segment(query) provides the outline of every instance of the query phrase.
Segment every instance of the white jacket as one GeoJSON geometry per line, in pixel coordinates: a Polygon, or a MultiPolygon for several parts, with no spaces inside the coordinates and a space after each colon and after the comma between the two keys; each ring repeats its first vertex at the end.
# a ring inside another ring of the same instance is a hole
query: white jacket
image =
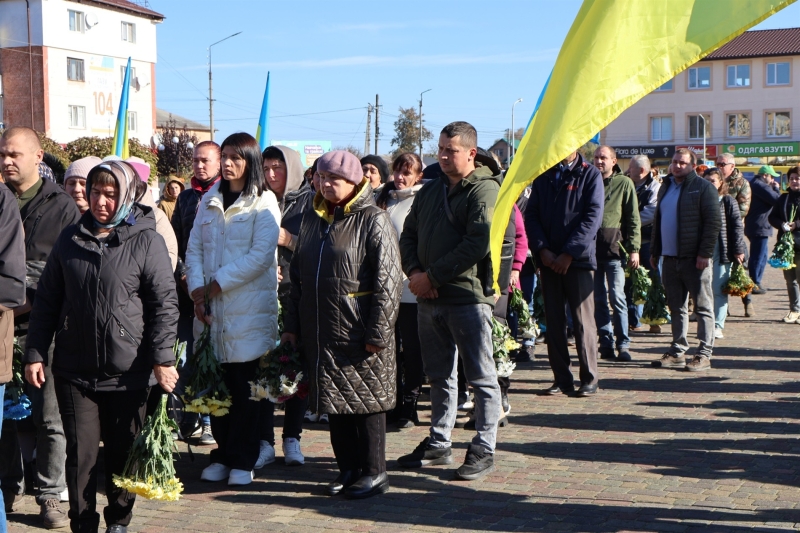
{"type": "MultiPolygon", "coordinates": [[[[386,210],[397,233],[398,241],[402,233],[405,220],[411,208],[415,195],[422,187],[424,183],[420,183],[411,187],[401,190],[394,190],[389,192],[386,210]]],[[[403,273],[403,291],[401,299],[401,303],[417,303],[417,298],[409,289],[409,280],[403,273]]]]}
{"type": "MultiPolygon", "coordinates": [[[[225,212],[218,182],[204,196],[200,204],[189,240],[186,258],[188,288],[190,292],[215,279],[223,291],[211,301],[211,341],[216,356],[221,363],[245,362],[255,360],[275,345],[278,333],[277,268],[276,253],[280,222],[280,212],[276,196],[266,189],[260,197],[239,198],[225,212]]],[[[204,325],[195,318],[193,339],[198,340],[204,325]]]]}

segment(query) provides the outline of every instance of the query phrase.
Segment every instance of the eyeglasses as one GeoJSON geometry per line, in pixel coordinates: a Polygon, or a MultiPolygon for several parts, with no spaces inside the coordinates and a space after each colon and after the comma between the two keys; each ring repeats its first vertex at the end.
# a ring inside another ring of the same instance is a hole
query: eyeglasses
{"type": "Polygon", "coordinates": [[[735,164],[733,163],[718,163],[718,165],[716,166],[720,167],[731,166],[735,164]]]}

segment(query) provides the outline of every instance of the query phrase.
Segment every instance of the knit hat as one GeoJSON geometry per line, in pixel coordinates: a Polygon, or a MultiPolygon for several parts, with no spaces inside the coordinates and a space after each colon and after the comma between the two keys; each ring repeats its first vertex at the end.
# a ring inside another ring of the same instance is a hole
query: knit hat
{"type": "Polygon", "coordinates": [[[150,165],[142,159],[138,157],[130,157],[124,161],[129,163],[135,170],[141,180],[145,182],[148,182],[150,174],[150,165]]]}
{"type": "Polygon", "coordinates": [[[361,164],[357,157],[348,151],[340,150],[325,153],[321,157],[317,159],[317,172],[327,172],[339,176],[356,185],[360,184],[364,180],[364,175],[361,164]]]}
{"type": "Polygon", "coordinates": [[[71,163],[65,172],[64,181],[72,177],[77,177],[85,179],[88,175],[89,171],[94,167],[101,164],[102,160],[98,157],[94,156],[89,156],[77,160],[71,163]]]}
{"type": "Polygon", "coordinates": [[[386,183],[390,175],[390,170],[388,165],[386,161],[381,157],[377,155],[368,155],[363,157],[362,157],[360,161],[361,165],[367,164],[371,164],[375,166],[378,170],[381,177],[381,183],[386,183]]]}

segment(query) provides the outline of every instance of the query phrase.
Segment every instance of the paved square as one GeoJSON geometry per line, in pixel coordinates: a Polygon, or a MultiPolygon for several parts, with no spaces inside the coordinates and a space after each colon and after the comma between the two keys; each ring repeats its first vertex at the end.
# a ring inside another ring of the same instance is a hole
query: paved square
{"type": "MultiPolygon", "coordinates": [[[[183,443],[176,470],[186,486],[184,499],[176,503],[158,503],[138,498],[129,532],[156,533],[172,531],[246,532],[371,531],[386,533],[398,531],[693,531],[712,532],[775,531],[800,529],[800,478],[798,474],[800,393],[800,324],[787,325],[778,320],[789,311],[782,273],[768,267],[765,277],[768,294],[754,297],[757,317],[744,319],[742,302],[732,298],[725,338],[717,341],[711,371],[698,373],[652,368],[649,364],[666,350],[670,337],[666,326],[662,335],[633,333],[633,363],[600,362],[600,392],[591,399],[540,396],[535,393],[551,383],[552,375],[545,357],[519,366],[512,378],[510,426],[499,430],[495,473],[477,482],[453,481],[453,472],[463,458],[471,433],[454,429],[455,466],[400,471],[394,459],[412,450],[427,434],[424,426],[388,434],[388,452],[391,492],[362,502],[323,496],[321,487],[337,475],[325,425],[306,424],[301,442],[307,465],[286,468],[278,445],[279,461],[258,471],[254,484],[232,491],[223,483],[198,482],[201,469],[208,464],[208,448],[193,446],[193,463],[183,443]]],[[[37,506],[29,495],[16,513],[9,516],[9,532],[18,533],[41,529],[37,506]]],[[[99,511],[106,497],[98,495],[99,511]]],[[[421,413],[427,422],[427,404],[421,413]]]]}

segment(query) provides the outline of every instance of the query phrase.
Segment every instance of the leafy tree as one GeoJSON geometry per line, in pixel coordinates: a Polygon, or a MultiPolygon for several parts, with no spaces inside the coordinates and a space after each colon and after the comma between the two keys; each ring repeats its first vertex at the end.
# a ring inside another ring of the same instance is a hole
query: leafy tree
{"type": "Polygon", "coordinates": [[[160,134],[163,150],[159,150],[158,167],[158,175],[164,177],[172,175],[176,175],[181,179],[191,176],[193,171],[192,167],[193,149],[188,148],[188,142],[197,145],[199,141],[196,136],[190,135],[185,128],[178,128],[175,120],[171,116],[161,130],[160,134]],[[172,141],[176,136],[179,140],[177,144],[172,141]]]}
{"type": "MultiPolygon", "coordinates": [[[[525,132],[525,128],[516,128],[514,139],[517,140],[521,140],[525,132]]],[[[506,128],[502,138],[510,142],[511,136],[511,128],[506,128]]]]}
{"type": "Polygon", "coordinates": [[[336,147],[332,150],[336,151],[341,150],[347,151],[351,153],[360,159],[365,155],[362,150],[352,145],[336,147]]]}
{"type": "MultiPolygon", "coordinates": [[[[53,171],[54,175],[59,182],[63,181],[63,176],[71,161],[67,153],[62,146],[62,145],[47,137],[41,132],[37,132],[42,147],[45,152],[44,161],[53,171]]],[[[4,129],[0,128],[0,135],[4,133],[4,129]]]]}
{"type": "Polygon", "coordinates": [[[578,152],[582,155],[585,160],[591,164],[593,160],[595,150],[600,146],[590,141],[578,149],[578,152]]]}
{"type": "MultiPolygon", "coordinates": [[[[104,158],[112,153],[113,137],[107,137],[103,138],[97,137],[81,137],[67,144],[65,150],[70,160],[73,161],[90,156],[94,156],[104,158]]],[[[153,150],[134,139],[129,139],[129,152],[132,157],[138,157],[142,159],[150,165],[151,169],[156,169],[159,162],[159,157],[153,150]]],[[[156,183],[157,179],[156,173],[151,171],[150,182],[152,184],[156,183]]]]}
{"type": "MultiPolygon", "coordinates": [[[[416,108],[412,106],[408,108],[399,107],[399,118],[394,122],[395,136],[391,141],[391,146],[397,146],[393,153],[393,157],[406,152],[416,152],[419,150],[420,140],[419,124],[420,118],[416,108]]],[[[422,132],[422,142],[433,139],[432,133],[423,125],[422,132]]]]}

